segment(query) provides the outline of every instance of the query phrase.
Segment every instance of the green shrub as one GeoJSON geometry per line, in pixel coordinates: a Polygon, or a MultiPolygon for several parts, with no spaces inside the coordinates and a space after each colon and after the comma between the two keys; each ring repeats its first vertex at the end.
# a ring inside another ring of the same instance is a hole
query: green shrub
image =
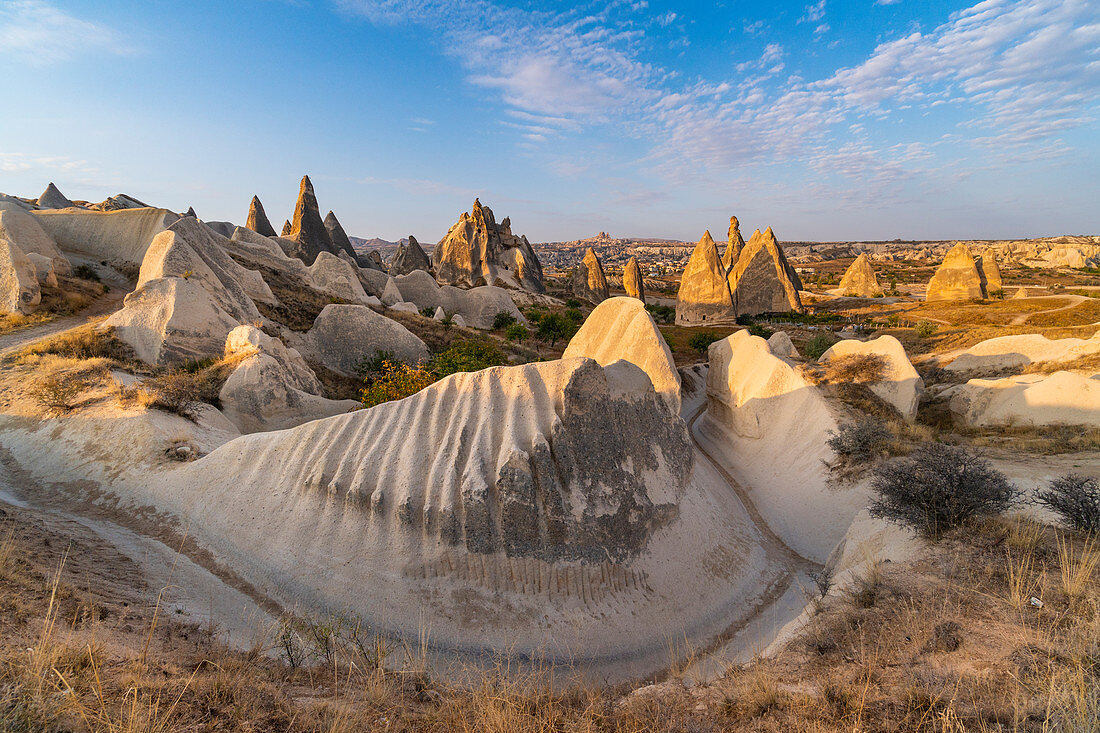
{"type": "Polygon", "coordinates": [[[645,307],[657,323],[673,324],[675,318],[675,308],[666,305],[656,304],[647,304],[645,307]]]}
{"type": "Polygon", "coordinates": [[[73,268],[73,275],[77,278],[96,282],[100,282],[101,278],[94,268],[87,264],[79,264],[73,268]]]}
{"type": "Polygon", "coordinates": [[[751,335],[766,339],[770,338],[775,333],[771,329],[755,323],[749,326],[747,330],[751,335]]]}
{"type": "Polygon", "coordinates": [[[824,332],[815,335],[807,344],[803,350],[803,355],[810,360],[817,360],[834,344],[839,340],[836,336],[829,332],[824,332]]]}
{"type": "Polygon", "coordinates": [[[584,315],[579,309],[573,308],[569,308],[564,313],[565,318],[566,318],[574,324],[579,326],[584,320],[584,315]]]}
{"type": "Polygon", "coordinates": [[[558,340],[565,340],[571,337],[576,331],[576,326],[569,320],[560,314],[550,313],[543,317],[538,323],[535,336],[538,340],[554,346],[558,340]]]}
{"type": "Polygon", "coordinates": [[[429,306],[421,308],[419,311],[422,316],[429,318],[433,318],[435,311],[435,309],[429,306]]]}
{"type": "Polygon", "coordinates": [[[514,323],[505,328],[505,338],[509,341],[514,341],[519,342],[526,341],[529,337],[529,331],[526,326],[520,323],[514,323]]]}
{"type": "Polygon", "coordinates": [[[492,324],[492,329],[497,330],[504,329],[516,323],[516,319],[510,312],[504,311],[499,311],[494,317],[492,324]]]}
{"type": "Polygon", "coordinates": [[[688,344],[689,348],[695,350],[701,354],[706,354],[711,344],[719,340],[723,337],[713,331],[705,331],[693,334],[689,339],[688,344]]]}
{"type": "Polygon", "coordinates": [[[927,320],[920,320],[915,327],[915,331],[918,336],[923,339],[929,338],[937,333],[938,328],[936,324],[927,320]]]}
{"type": "Polygon", "coordinates": [[[380,374],[384,371],[386,362],[395,363],[398,361],[392,351],[386,350],[379,350],[373,356],[361,358],[355,367],[356,373],[362,377],[380,374]]]}
{"type": "Polygon", "coordinates": [[[428,369],[440,378],[456,373],[478,371],[489,367],[507,364],[507,360],[498,346],[492,341],[482,339],[457,341],[429,361],[428,369]]]}
{"type": "Polygon", "coordinates": [[[884,454],[893,436],[886,424],[882,421],[874,418],[866,417],[854,422],[840,425],[836,433],[830,432],[827,444],[837,455],[849,463],[856,464],[866,463],[884,454]]]}
{"type": "Polygon", "coordinates": [[[576,309],[580,308],[582,304],[581,301],[575,298],[568,298],[565,302],[565,307],[576,309]]]}

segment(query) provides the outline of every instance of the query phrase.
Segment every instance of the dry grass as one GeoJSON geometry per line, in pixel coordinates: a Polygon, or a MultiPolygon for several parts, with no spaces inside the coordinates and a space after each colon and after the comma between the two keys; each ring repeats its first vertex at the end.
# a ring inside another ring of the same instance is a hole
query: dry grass
{"type": "Polygon", "coordinates": [[[1090,326],[1100,321],[1100,301],[1089,299],[1072,308],[1055,312],[1035,315],[1028,318],[1027,325],[1042,328],[1090,326]]]}
{"type": "Polygon", "coordinates": [[[73,359],[107,359],[117,364],[137,369],[143,368],[130,347],[115,336],[112,329],[98,330],[103,318],[80,327],[39,341],[20,350],[14,357],[16,361],[24,362],[30,357],[52,354],[73,359]]]}

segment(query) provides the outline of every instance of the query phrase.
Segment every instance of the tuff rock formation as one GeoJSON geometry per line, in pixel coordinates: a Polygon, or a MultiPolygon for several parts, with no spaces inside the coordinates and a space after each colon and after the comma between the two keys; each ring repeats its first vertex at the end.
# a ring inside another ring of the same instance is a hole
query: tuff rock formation
{"type": "Polygon", "coordinates": [[[1017,291],[1013,294],[1012,299],[1025,299],[1029,297],[1028,292],[1026,287],[1021,286],[1017,291]]]}
{"type": "Polygon", "coordinates": [[[295,209],[290,233],[285,236],[296,244],[295,249],[290,254],[301,259],[308,265],[312,264],[320,252],[325,251],[335,254],[336,250],[333,245],[330,235],[319,212],[318,204],[312,184],[308,176],[304,176],[301,182],[299,195],[295,209]]]}
{"type": "Polygon", "coordinates": [[[948,253],[928,284],[926,297],[926,301],[959,300],[979,299],[985,297],[982,286],[982,278],[974,258],[966,244],[958,243],[948,253]]]}
{"type": "Polygon", "coordinates": [[[705,322],[717,322],[733,319],[736,315],[725,271],[715,243],[708,229],[699,241],[690,258],[681,279],[676,308],[676,323],[682,325],[693,325],[705,322]]]}
{"type": "Polygon", "coordinates": [[[756,230],[740,254],[736,263],[728,276],[728,286],[732,297],[734,309],[737,314],[754,315],[771,312],[802,311],[802,306],[799,295],[801,283],[793,268],[789,264],[778,241],[769,226],[764,233],[756,230]]]}
{"type": "Polygon", "coordinates": [[[289,236],[293,228],[289,220],[285,220],[281,232],[281,237],[285,237],[289,236]]]}
{"type": "Polygon", "coordinates": [[[182,216],[188,218],[198,219],[197,214],[193,207],[189,206],[188,210],[182,216]]]}
{"type": "Polygon", "coordinates": [[[645,304],[644,278],[635,257],[632,256],[625,267],[623,277],[623,287],[628,296],[639,299],[645,304]]]}
{"type": "Polygon", "coordinates": [[[414,236],[410,234],[407,243],[399,245],[389,264],[389,274],[394,276],[405,275],[417,270],[430,271],[431,263],[428,257],[414,236]]]}
{"type": "Polygon", "coordinates": [[[50,182],[45,190],[37,200],[37,204],[40,209],[57,209],[70,208],[76,205],[61,193],[54,183],[50,182]]]}
{"type": "Polygon", "coordinates": [[[1100,426],[1100,380],[1077,372],[1059,371],[1049,375],[1028,374],[998,379],[971,379],[965,384],[950,389],[950,410],[956,423],[969,427],[1083,425],[1095,428],[1100,426]]]}
{"type": "Polygon", "coordinates": [[[440,286],[428,272],[416,270],[406,275],[389,278],[381,297],[384,304],[395,308],[402,303],[412,303],[416,311],[425,308],[442,309],[453,317],[461,316],[464,323],[473,328],[490,329],[497,313],[507,312],[520,323],[527,323],[506,289],[492,286],[482,286],[468,290],[447,285],[440,286]]]}
{"type": "Polygon", "coordinates": [[[326,306],[317,317],[312,327],[305,335],[301,351],[307,358],[311,357],[329,369],[345,376],[356,377],[359,363],[375,356],[380,352],[390,352],[396,359],[412,364],[427,360],[429,355],[425,343],[399,323],[376,313],[368,307],[360,305],[331,304],[326,306]]]}
{"type": "Polygon", "coordinates": [[[739,219],[735,216],[731,216],[727,244],[722,260],[723,267],[727,273],[734,267],[745,244],[739,229],[739,219]]]}
{"type": "Polygon", "coordinates": [[[35,267],[20,248],[6,239],[0,238],[0,314],[31,314],[37,307],[42,299],[35,267]]]}
{"type": "Polygon", "coordinates": [[[993,293],[998,292],[1003,293],[1003,283],[995,253],[991,248],[987,248],[976,261],[984,298],[992,297],[993,293]]]}
{"type": "Polygon", "coordinates": [[[593,249],[589,246],[581,262],[574,272],[571,282],[571,290],[574,295],[591,303],[598,304],[605,300],[609,297],[609,290],[602,266],[593,249]]]}
{"type": "Polygon", "coordinates": [[[342,251],[348,254],[357,264],[358,256],[353,247],[348,236],[340,223],[334,213],[330,210],[326,216],[323,223],[325,228],[328,233],[333,246],[337,252],[342,251]]]}
{"type": "Polygon", "coordinates": [[[870,341],[862,342],[855,339],[841,340],[828,349],[818,360],[822,363],[828,363],[837,359],[852,356],[873,355],[882,359],[884,366],[881,380],[867,383],[868,388],[876,395],[897,410],[901,417],[910,422],[915,419],[920,396],[924,386],[923,381],[909,360],[902,344],[894,336],[884,335],[870,341]]]}
{"type": "Polygon", "coordinates": [[[506,286],[540,293],[545,292],[541,264],[526,237],[513,235],[509,217],[497,224],[491,208],[482,206],[476,198],[471,212],[462,214],[461,218],[435,247],[431,260],[438,280],[442,283],[471,287],[502,284],[506,286]]]}
{"type": "Polygon", "coordinates": [[[149,208],[148,205],[133,197],[126,194],[119,194],[108,198],[95,207],[104,212],[113,211],[144,208],[149,208]]]}
{"type": "Polygon", "coordinates": [[[870,259],[867,253],[861,253],[847,270],[841,280],[838,290],[840,295],[860,297],[879,297],[883,295],[883,291],[879,284],[870,259]]]}
{"type": "Polygon", "coordinates": [[[0,208],[0,239],[6,239],[20,248],[27,255],[34,253],[48,258],[53,261],[56,272],[62,275],[70,275],[72,270],[70,263],[61,252],[54,241],[44,230],[36,217],[17,207],[0,208]]]}
{"type": "Polygon", "coordinates": [[[105,212],[74,209],[32,211],[32,215],[62,251],[76,253],[115,265],[140,266],[153,238],[181,217],[177,214],[156,207],[105,212]]]}
{"type": "Polygon", "coordinates": [[[251,201],[245,226],[249,229],[264,236],[271,237],[275,237],[276,233],[273,228],[260,201],[257,196],[253,196],[251,201]]]}

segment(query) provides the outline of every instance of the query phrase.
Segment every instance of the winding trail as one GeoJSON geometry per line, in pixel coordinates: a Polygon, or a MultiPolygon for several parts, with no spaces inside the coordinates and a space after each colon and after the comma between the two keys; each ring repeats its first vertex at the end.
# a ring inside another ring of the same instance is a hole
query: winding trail
{"type": "Polygon", "coordinates": [[[1071,302],[1065,306],[1031,313],[1023,314],[1014,318],[1009,325],[1024,325],[1032,317],[1071,309],[1090,299],[1085,296],[1077,295],[1052,295],[1050,296],[1033,296],[1026,299],[1031,300],[1037,300],[1046,298],[1057,299],[1069,299],[1071,302]]]}

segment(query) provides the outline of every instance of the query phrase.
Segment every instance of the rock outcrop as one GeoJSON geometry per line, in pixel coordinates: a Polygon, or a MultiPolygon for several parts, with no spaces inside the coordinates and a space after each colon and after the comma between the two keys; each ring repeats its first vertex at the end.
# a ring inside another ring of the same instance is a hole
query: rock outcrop
{"type": "Polygon", "coordinates": [[[303,355],[344,376],[358,377],[357,368],[361,360],[373,358],[380,352],[391,352],[396,359],[412,364],[427,360],[429,356],[427,348],[423,342],[402,325],[361,305],[330,304],[326,306],[317,317],[312,327],[305,335],[301,350],[303,355]]]}
{"type": "Polygon", "coordinates": [[[1009,369],[1020,369],[1031,364],[1048,362],[1053,363],[1066,362],[1100,353],[1100,331],[1088,339],[1068,338],[1053,340],[1039,334],[1026,334],[998,337],[980,342],[959,353],[946,367],[948,371],[963,372],[999,371],[1009,369]]]}
{"type": "Polygon", "coordinates": [[[36,278],[40,286],[46,286],[55,288],[59,286],[54,260],[34,252],[30,252],[25,255],[35,268],[35,272],[36,278]]]}
{"type": "Polygon", "coordinates": [[[54,270],[61,275],[70,275],[72,271],[71,264],[61,252],[54,241],[45,231],[34,216],[16,207],[0,208],[0,239],[5,239],[16,245],[26,254],[39,254],[53,261],[54,270]]]}
{"type": "Polygon", "coordinates": [[[358,276],[358,268],[350,262],[327,251],[321,251],[308,269],[310,283],[317,289],[353,303],[366,304],[368,296],[358,276]]]}
{"type": "Polygon", "coordinates": [[[245,227],[261,235],[268,237],[275,237],[276,233],[273,228],[267,216],[263,206],[257,196],[253,196],[250,204],[245,227]]]}
{"type": "Polygon", "coordinates": [[[767,343],[772,353],[776,356],[786,359],[793,359],[800,358],[800,354],[788,334],[784,331],[777,331],[767,339],[767,343]]]}
{"type": "Polygon", "coordinates": [[[735,216],[731,216],[728,234],[727,245],[722,258],[722,263],[724,268],[727,273],[733,268],[745,246],[745,243],[739,229],[739,219],[735,216]]]}
{"type": "Polygon", "coordinates": [[[492,210],[475,199],[471,212],[462,214],[460,219],[436,246],[431,257],[437,280],[441,283],[470,287],[485,285],[501,285],[540,293],[545,292],[541,265],[526,236],[513,236],[509,217],[497,224],[492,210]]]}
{"type": "Polygon", "coordinates": [[[415,311],[425,308],[441,308],[449,315],[462,318],[465,324],[478,329],[490,329],[497,314],[504,311],[521,323],[527,323],[506,289],[490,286],[483,286],[467,290],[447,285],[439,286],[429,274],[421,270],[416,270],[407,275],[390,278],[381,296],[383,304],[393,307],[402,302],[414,304],[415,311]]]}
{"type": "Polygon", "coordinates": [[[358,256],[352,245],[348,236],[334,213],[330,209],[323,222],[325,228],[328,233],[333,246],[337,252],[342,251],[348,254],[358,265],[358,256]]]}
{"type": "Polygon", "coordinates": [[[289,236],[293,228],[289,220],[285,220],[281,232],[280,236],[285,238],[289,236]]]}
{"type": "Polygon", "coordinates": [[[867,253],[861,253],[846,271],[841,280],[837,292],[841,295],[851,297],[881,297],[884,293],[877,280],[870,258],[867,253]]]}
{"type": "Polygon", "coordinates": [[[623,284],[624,290],[628,296],[635,298],[645,303],[644,277],[638,264],[635,257],[631,256],[623,270],[623,284]]]}
{"type": "Polygon", "coordinates": [[[740,254],[728,277],[728,286],[732,297],[734,309],[737,314],[754,315],[773,312],[802,311],[799,293],[801,283],[797,275],[787,261],[782,249],[770,227],[763,233],[756,230],[740,254]]]}
{"type": "Polygon", "coordinates": [[[1012,299],[1025,299],[1029,297],[1028,292],[1026,287],[1021,286],[1021,287],[1017,289],[1015,293],[1013,294],[1012,299]]]}
{"type": "Polygon", "coordinates": [[[1100,380],[1096,376],[1060,370],[1050,375],[1032,374],[996,379],[973,379],[965,384],[950,389],[950,409],[955,422],[968,427],[1028,426],[1045,427],[1057,425],[1085,425],[1095,428],[1100,427],[1100,380]]]}
{"type": "Polygon", "coordinates": [[[37,308],[42,298],[34,265],[18,246],[4,238],[0,238],[0,314],[30,314],[37,308]]]}
{"type": "Polygon", "coordinates": [[[62,251],[75,253],[115,265],[140,266],[153,239],[180,217],[166,209],[145,208],[104,212],[73,209],[32,211],[37,221],[62,251]]]}
{"type": "Polygon", "coordinates": [[[992,297],[994,293],[1003,293],[1003,283],[995,252],[988,247],[976,261],[982,288],[983,296],[987,298],[992,297]]]}
{"type": "Polygon", "coordinates": [[[188,210],[181,217],[187,218],[198,219],[197,214],[193,207],[194,206],[189,206],[188,210]]]}
{"type": "Polygon", "coordinates": [[[828,349],[818,361],[825,364],[845,357],[870,355],[881,357],[885,369],[880,379],[864,383],[872,392],[896,410],[901,417],[910,422],[916,418],[918,404],[923,388],[923,381],[911,363],[901,343],[894,336],[884,335],[865,343],[854,339],[841,340],[828,349]]]}
{"type": "Polygon", "coordinates": [[[59,209],[70,208],[76,206],[73,202],[62,194],[52,181],[50,182],[45,190],[38,198],[37,204],[40,209],[59,209]]]}
{"type": "Polygon", "coordinates": [[[132,209],[149,208],[148,205],[133,197],[126,194],[118,194],[108,198],[96,206],[101,211],[112,211],[132,209]]]}
{"type": "Polygon", "coordinates": [[[975,261],[968,247],[962,243],[958,243],[947,254],[927,286],[926,301],[961,300],[979,299],[985,297],[982,286],[982,278],[975,261]]]}
{"type": "Polygon", "coordinates": [[[321,217],[314,189],[308,176],[304,176],[301,182],[299,195],[296,205],[290,231],[284,236],[295,243],[296,247],[290,254],[301,259],[308,265],[312,265],[320,251],[325,251],[336,254],[330,235],[321,217]]]}
{"type": "Polygon", "coordinates": [[[593,249],[589,246],[580,264],[574,271],[571,281],[571,291],[573,295],[594,304],[598,304],[609,298],[609,290],[606,278],[601,264],[593,249]]]}
{"type": "Polygon", "coordinates": [[[405,275],[417,270],[430,271],[431,267],[430,260],[414,236],[410,234],[407,242],[399,245],[389,264],[389,274],[394,276],[405,275]]]}
{"type": "Polygon", "coordinates": [[[681,278],[676,307],[676,323],[680,325],[695,325],[707,322],[711,323],[733,320],[736,315],[725,271],[715,243],[708,229],[696,245],[681,278]]]}

